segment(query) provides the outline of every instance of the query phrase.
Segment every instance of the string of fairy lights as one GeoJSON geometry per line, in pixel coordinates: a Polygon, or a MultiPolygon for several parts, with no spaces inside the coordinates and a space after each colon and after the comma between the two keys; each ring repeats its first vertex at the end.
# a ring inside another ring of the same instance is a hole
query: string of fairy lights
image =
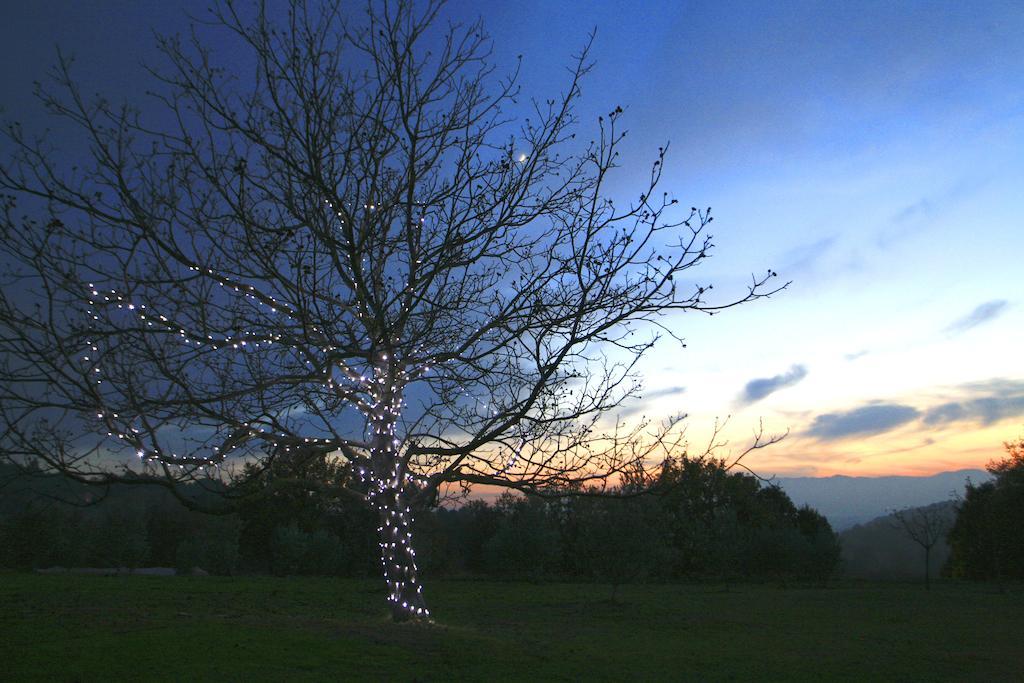
{"type": "MultiPolygon", "coordinates": [[[[407,612],[409,616],[428,618],[430,613],[424,602],[412,542],[412,512],[406,500],[408,483],[426,484],[430,479],[402,469],[401,441],[395,433],[404,405],[402,397],[404,387],[430,371],[430,363],[423,363],[410,371],[385,353],[372,365],[372,372],[360,371],[344,363],[323,362],[318,372],[312,359],[305,359],[323,388],[335,392],[356,407],[367,419],[368,431],[372,432],[368,465],[353,466],[352,470],[367,487],[366,500],[382,521],[379,527],[381,562],[393,608],[407,612]],[[347,381],[336,381],[333,371],[338,369],[347,381]]],[[[95,415],[106,427],[108,435],[131,445],[140,460],[183,469],[219,468],[226,459],[253,437],[291,451],[292,447],[320,446],[331,448],[333,438],[298,438],[256,422],[238,422],[224,444],[212,447],[208,455],[181,455],[144,442],[144,437],[153,433],[115,411],[99,410],[95,415]]],[[[189,347],[217,350],[254,351],[283,341],[283,334],[258,334],[247,330],[228,335],[196,334],[186,325],[117,290],[101,291],[92,283],[88,284],[88,316],[100,322],[100,306],[132,313],[145,328],[169,332],[189,347]]],[[[295,321],[299,314],[284,302],[199,263],[188,264],[189,271],[214,280],[226,291],[238,294],[273,313],[295,321]]],[[[101,406],[103,402],[99,388],[104,383],[99,342],[89,339],[82,357],[83,369],[97,388],[95,396],[101,406]]],[[[320,348],[326,357],[338,348],[327,343],[320,348]]],[[[352,311],[359,318],[370,315],[362,302],[363,310],[352,311]]],[[[515,462],[516,452],[501,472],[507,471],[515,462]]],[[[335,211],[343,224],[343,213],[335,211]]],[[[377,206],[365,205],[372,212],[377,206]]],[[[322,333],[315,325],[311,331],[322,333]]],[[[404,312],[409,308],[402,302],[404,312]]]]}
{"type": "MultiPolygon", "coordinates": [[[[324,388],[344,391],[347,399],[356,390],[365,390],[372,401],[352,401],[368,418],[369,426],[375,437],[371,442],[369,467],[352,468],[363,482],[368,484],[367,503],[380,514],[381,525],[378,529],[382,567],[389,590],[388,599],[395,609],[400,608],[415,617],[429,618],[429,610],[424,603],[412,543],[412,513],[405,501],[405,490],[409,482],[427,483],[428,478],[401,471],[400,444],[394,430],[403,406],[401,388],[414,377],[429,371],[427,364],[412,374],[396,366],[398,362],[383,354],[380,365],[371,375],[348,372],[349,378],[359,383],[354,387],[343,387],[329,378],[321,384],[324,388]],[[374,473],[385,464],[390,465],[383,473],[374,473]]],[[[209,456],[185,456],[146,445],[143,441],[144,430],[136,426],[121,424],[124,419],[118,412],[101,410],[95,415],[107,428],[107,436],[123,440],[135,448],[137,457],[144,461],[155,461],[182,469],[189,467],[220,467],[230,454],[244,444],[237,438],[225,447],[214,446],[209,456]]],[[[144,304],[136,305],[113,289],[103,296],[103,301],[132,312],[148,327],[158,327],[177,334],[184,343],[239,350],[255,348],[281,340],[281,335],[262,337],[246,333],[233,337],[196,336],[166,316],[156,313],[144,304]]],[[[97,386],[103,383],[99,345],[90,339],[82,358],[86,370],[97,386]]],[[[275,434],[262,425],[240,423],[246,436],[262,438],[271,442],[295,439],[284,432],[275,434]]],[[[297,446],[332,444],[332,439],[306,437],[297,446]]],[[[96,306],[101,293],[90,283],[90,306],[96,306]]],[[[98,313],[90,308],[91,319],[100,320],[98,313]]],[[[293,445],[284,445],[285,452],[290,452],[293,445]]]]}
{"type": "MultiPolygon", "coordinates": [[[[379,515],[380,557],[392,607],[414,618],[430,618],[423,598],[412,540],[412,512],[407,500],[408,486],[428,484],[431,478],[411,472],[401,455],[402,442],[395,432],[406,404],[403,399],[405,387],[431,370],[430,362],[420,362],[411,368],[395,356],[380,352],[363,370],[329,358],[339,347],[326,342],[327,334],[315,325],[308,328],[324,341],[312,347],[322,352],[325,357],[312,359],[307,338],[302,349],[282,334],[245,331],[217,335],[194,333],[183,323],[116,289],[102,291],[90,282],[87,294],[88,314],[93,321],[100,321],[101,308],[124,311],[134,316],[144,329],[166,331],[190,348],[250,352],[275,345],[294,348],[305,356],[304,364],[310,368],[309,379],[353,406],[366,418],[369,457],[365,463],[350,455],[351,471],[366,487],[365,500],[379,515]]],[[[190,471],[219,467],[232,455],[254,438],[289,453],[294,448],[317,447],[336,451],[339,443],[333,438],[296,436],[259,421],[232,422],[230,435],[206,455],[182,455],[145,442],[145,437],[156,439],[153,426],[142,424],[142,416],[126,417],[115,411],[100,409],[95,415],[106,428],[107,436],[124,442],[134,449],[139,460],[190,471]]],[[[201,263],[188,263],[187,271],[215,281],[224,291],[238,295],[273,314],[293,322],[301,321],[302,315],[290,305],[201,263]]],[[[97,337],[86,342],[82,360],[84,371],[96,388],[94,396],[100,406],[104,404],[100,388],[103,383],[102,354],[97,337]]],[[[518,447],[509,447],[510,457],[493,465],[496,476],[505,475],[516,465],[527,442],[524,437],[518,447]]],[[[475,412],[485,418],[500,414],[493,401],[482,401],[460,388],[460,395],[476,400],[475,412]]],[[[346,308],[359,319],[371,316],[364,300],[346,308]]],[[[344,226],[344,214],[327,201],[327,205],[344,226]]],[[[379,207],[364,203],[364,210],[373,211],[379,207]]],[[[405,301],[398,301],[404,313],[409,311],[405,301]]],[[[402,292],[414,292],[410,281],[402,292]]]]}

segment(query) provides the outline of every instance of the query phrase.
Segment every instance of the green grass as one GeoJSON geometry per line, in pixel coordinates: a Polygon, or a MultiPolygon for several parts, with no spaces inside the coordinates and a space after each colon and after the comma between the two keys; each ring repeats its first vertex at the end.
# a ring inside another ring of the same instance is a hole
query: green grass
{"type": "Polygon", "coordinates": [[[919,585],[853,584],[827,588],[783,588],[767,585],[640,585],[621,588],[619,603],[610,603],[606,586],[442,581],[427,582],[427,596],[440,623],[433,626],[397,625],[386,620],[381,586],[375,581],[324,579],[51,576],[0,574],[0,680],[398,680],[888,680],[1020,680],[1024,675],[1024,653],[1018,628],[1024,612],[1024,593],[971,584],[939,584],[928,594],[919,585]]]}

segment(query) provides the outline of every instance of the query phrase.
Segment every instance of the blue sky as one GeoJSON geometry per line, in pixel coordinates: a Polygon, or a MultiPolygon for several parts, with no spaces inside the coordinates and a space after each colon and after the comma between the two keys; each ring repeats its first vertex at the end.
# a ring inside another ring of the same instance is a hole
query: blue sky
{"type": "MultiPolygon", "coordinates": [[[[627,194],[640,185],[658,146],[671,141],[664,183],[686,206],[714,206],[717,250],[698,275],[724,293],[739,289],[750,273],[772,267],[794,284],[780,297],[714,316],[682,315],[669,322],[690,344],[684,352],[667,341],[643,364],[648,390],[640,411],[656,416],[688,411],[691,436],[699,443],[716,418],[731,414],[730,437],[739,445],[762,418],[770,431],[790,430],[790,437],[749,464],[764,474],[857,474],[918,473],[977,466],[1000,454],[1000,443],[1024,431],[1024,286],[1020,264],[1024,244],[1024,4],[1007,2],[852,3],[756,2],[478,2],[451,0],[446,14],[456,20],[482,16],[495,42],[494,62],[504,70],[523,54],[522,89],[543,99],[564,87],[569,60],[596,27],[594,72],[584,85],[581,130],[592,128],[595,116],[622,104],[631,138],[612,189],[627,194]]],[[[41,0],[7,7],[0,35],[5,113],[21,120],[37,115],[26,95],[54,58],[54,43],[77,55],[78,70],[90,88],[116,96],[145,89],[139,61],[154,59],[150,30],[183,31],[182,6],[200,15],[205,3],[41,0]]]]}

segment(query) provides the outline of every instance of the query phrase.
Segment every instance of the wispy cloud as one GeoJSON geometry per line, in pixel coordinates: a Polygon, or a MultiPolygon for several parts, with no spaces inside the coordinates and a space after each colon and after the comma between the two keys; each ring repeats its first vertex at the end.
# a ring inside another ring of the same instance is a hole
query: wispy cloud
{"type": "Polygon", "coordinates": [[[787,373],[768,378],[759,378],[749,381],[745,386],[739,400],[743,403],[748,404],[755,402],[781,389],[795,384],[802,380],[807,374],[806,368],[802,365],[794,365],[787,373]]]}
{"type": "Polygon", "coordinates": [[[685,386],[674,386],[643,392],[641,396],[629,400],[622,405],[620,410],[616,413],[619,418],[622,418],[641,413],[648,409],[650,401],[671,396],[680,395],[686,391],[685,386]]]}
{"type": "Polygon", "coordinates": [[[904,222],[919,217],[931,217],[935,212],[935,207],[932,201],[927,198],[923,198],[918,201],[904,207],[895,214],[892,219],[895,222],[904,222]]]}
{"type": "Polygon", "coordinates": [[[957,387],[962,391],[975,396],[994,395],[1002,396],[1024,394],[1024,380],[997,377],[984,380],[963,383],[957,387]]]}
{"type": "MultiPolygon", "coordinates": [[[[831,441],[853,436],[867,436],[884,433],[913,422],[917,422],[917,428],[930,432],[936,429],[958,424],[986,427],[1004,420],[1024,418],[1024,381],[1009,379],[998,378],[979,382],[971,382],[956,386],[944,401],[921,409],[905,404],[876,402],[850,409],[816,416],[804,435],[822,441],[831,441]]],[[[926,443],[933,438],[928,436],[926,443]]]]}
{"type": "Polygon", "coordinates": [[[967,315],[960,318],[949,325],[945,330],[948,334],[959,334],[985,323],[994,320],[1005,312],[1008,306],[1007,300],[997,299],[982,303],[967,315]]]}
{"type": "Polygon", "coordinates": [[[683,386],[674,386],[651,391],[643,392],[642,397],[645,400],[652,400],[669,396],[678,395],[685,392],[686,388],[683,386]]]}
{"type": "Polygon", "coordinates": [[[795,274],[812,270],[820,260],[833,246],[837,240],[837,235],[830,235],[811,243],[800,245],[791,249],[783,254],[780,261],[782,265],[779,270],[791,277],[795,274]]]}
{"type": "Polygon", "coordinates": [[[918,418],[921,412],[909,405],[880,403],[863,406],[846,411],[823,414],[816,417],[807,432],[809,436],[825,441],[842,439],[850,436],[879,434],[892,430],[918,418]]]}
{"type": "Polygon", "coordinates": [[[878,247],[885,249],[911,236],[929,229],[940,212],[961,203],[987,184],[987,180],[971,177],[966,177],[930,196],[924,196],[903,206],[892,215],[890,220],[879,232],[876,237],[876,243],[878,247]]]}
{"type": "Polygon", "coordinates": [[[969,394],[958,400],[947,401],[929,409],[924,413],[923,422],[928,425],[945,425],[956,422],[972,422],[987,426],[1005,419],[1024,416],[1024,383],[1005,380],[995,380],[988,382],[967,384],[962,388],[969,394]]]}

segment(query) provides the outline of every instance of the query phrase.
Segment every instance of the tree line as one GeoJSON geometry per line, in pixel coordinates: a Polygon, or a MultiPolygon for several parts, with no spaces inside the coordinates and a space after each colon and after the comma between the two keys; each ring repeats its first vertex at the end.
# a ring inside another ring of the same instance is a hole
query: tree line
{"type": "MultiPolygon", "coordinates": [[[[684,458],[667,461],[656,482],[639,485],[627,481],[607,497],[551,490],[546,497],[503,494],[494,501],[471,500],[459,507],[439,507],[418,513],[413,527],[424,540],[419,560],[427,574],[535,580],[562,579],[603,581],[613,586],[639,580],[736,579],[825,580],[841,568],[846,576],[885,578],[913,575],[920,564],[909,556],[905,529],[890,516],[836,535],[824,517],[808,507],[797,508],[783,491],[747,474],[732,472],[721,460],[684,458]]],[[[12,468],[0,468],[0,566],[17,569],[57,566],[169,566],[186,573],[197,567],[216,574],[257,573],[296,575],[372,576],[375,572],[376,516],[353,500],[316,495],[294,482],[329,481],[346,476],[344,468],[313,452],[275,460],[272,468],[251,467],[229,487],[212,481],[194,485],[198,499],[237,498],[237,512],[218,516],[189,511],[166,490],[125,485],[111,487],[100,501],[101,490],[51,475],[28,477],[12,468]]],[[[903,512],[942,515],[940,554],[929,563],[945,577],[1003,581],[1024,578],[1024,542],[1017,530],[1024,515],[1024,438],[1006,445],[1008,458],[988,464],[994,480],[968,486],[963,499],[903,512]]]]}
{"type": "MultiPolygon", "coordinates": [[[[492,502],[474,499],[459,507],[440,507],[418,513],[412,526],[422,540],[417,559],[425,574],[535,580],[563,579],[599,581],[613,586],[640,580],[731,579],[825,580],[835,572],[839,559],[839,540],[824,517],[808,507],[798,508],[782,490],[747,474],[730,471],[722,460],[681,458],[667,462],[653,485],[624,482],[611,491],[547,491],[543,497],[505,493],[492,502]]],[[[335,500],[278,482],[343,477],[343,471],[324,457],[280,459],[272,469],[253,469],[227,490],[213,490],[197,495],[240,497],[236,513],[217,516],[188,511],[167,492],[149,487],[116,486],[99,504],[80,506],[96,492],[45,475],[25,484],[8,486],[0,498],[0,561],[4,566],[23,569],[47,566],[172,566],[185,573],[195,566],[216,574],[251,573],[364,576],[376,574],[377,516],[344,496],[335,500]],[[56,498],[73,499],[80,505],[57,504],[56,498]]]]}

